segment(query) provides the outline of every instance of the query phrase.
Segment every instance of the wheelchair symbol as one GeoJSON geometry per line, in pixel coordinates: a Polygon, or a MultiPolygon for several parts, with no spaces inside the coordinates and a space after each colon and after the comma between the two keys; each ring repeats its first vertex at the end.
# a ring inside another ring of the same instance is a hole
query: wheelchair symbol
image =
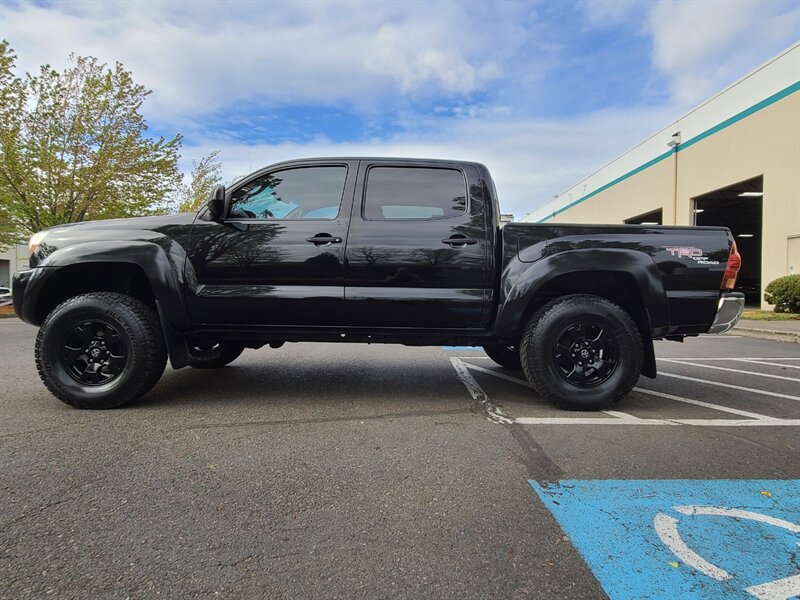
{"type": "MultiPolygon", "coordinates": [[[[707,576],[718,581],[726,581],[734,578],[731,574],[707,561],[689,547],[683,540],[678,531],[678,520],[660,512],[654,518],[655,530],[662,542],[684,563],[707,576]]],[[[689,505],[687,506],[674,506],[673,509],[684,515],[705,515],[722,516],[759,522],[784,529],[800,534],[800,525],[759,513],[743,510],[718,507],[689,505]]],[[[770,582],[749,587],[743,590],[759,600],[787,600],[800,594],[800,575],[795,575],[770,582]]]]}

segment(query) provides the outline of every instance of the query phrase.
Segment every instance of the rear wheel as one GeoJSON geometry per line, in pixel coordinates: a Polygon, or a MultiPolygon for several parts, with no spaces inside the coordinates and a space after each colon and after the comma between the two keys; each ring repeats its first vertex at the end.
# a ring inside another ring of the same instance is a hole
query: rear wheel
{"type": "Polygon", "coordinates": [[[118,293],[97,292],[84,294],[70,299],[56,307],[45,320],[38,333],[35,350],[36,365],[41,379],[50,392],[67,404],[81,409],[104,409],[118,407],[142,395],[151,389],[163,373],[166,364],[167,352],[157,313],[138,299],[118,293]]]}
{"type": "Polygon", "coordinates": [[[526,326],[521,345],[522,366],[528,380],[541,395],[559,407],[574,410],[599,410],[608,408],[629,393],[634,386],[641,372],[643,360],[643,345],[638,328],[626,311],[604,298],[586,295],[574,295],[558,299],[544,306],[535,313],[526,326]]]}
{"type": "Polygon", "coordinates": [[[189,348],[189,365],[194,368],[218,368],[226,365],[233,361],[241,355],[244,349],[243,345],[230,342],[210,342],[206,343],[191,345],[189,348]]]}
{"type": "Polygon", "coordinates": [[[518,370],[522,368],[519,351],[519,347],[515,345],[507,346],[496,344],[487,344],[482,347],[487,355],[496,363],[506,368],[518,370]]]}

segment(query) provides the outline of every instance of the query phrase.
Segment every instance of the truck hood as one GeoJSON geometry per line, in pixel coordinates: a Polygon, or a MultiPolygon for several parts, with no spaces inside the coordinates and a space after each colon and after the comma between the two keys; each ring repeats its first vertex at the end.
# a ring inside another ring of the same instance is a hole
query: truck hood
{"type": "Polygon", "coordinates": [[[186,235],[196,216],[193,212],[172,215],[114,219],[73,223],[56,226],[43,230],[39,235],[38,245],[30,258],[30,267],[40,266],[51,255],[59,250],[67,247],[90,242],[117,242],[127,240],[147,241],[160,243],[186,235]]]}
{"type": "Polygon", "coordinates": [[[178,224],[183,225],[192,223],[195,217],[195,213],[179,213],[179,214],[113,219],[77,222],[53,226],[44,230],[49,234],[64,230],[74,231],[79,230],[114,229],[124,229],[157,230],[165,226],[178,224]]]}

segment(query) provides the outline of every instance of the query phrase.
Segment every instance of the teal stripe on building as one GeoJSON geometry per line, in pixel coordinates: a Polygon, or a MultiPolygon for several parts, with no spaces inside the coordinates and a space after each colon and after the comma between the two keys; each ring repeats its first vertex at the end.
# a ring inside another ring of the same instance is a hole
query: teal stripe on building
{"type": "Polygon", "coordinates": [[[793,84],[703,132],[670,150],[665,152],[606,184],[544,217],[537,222],[542,223],[558,215],[635,175],[655,165],[676,153],[686,149],[767,107],[783,99],[800,90],[800,81],[793,84]]]}

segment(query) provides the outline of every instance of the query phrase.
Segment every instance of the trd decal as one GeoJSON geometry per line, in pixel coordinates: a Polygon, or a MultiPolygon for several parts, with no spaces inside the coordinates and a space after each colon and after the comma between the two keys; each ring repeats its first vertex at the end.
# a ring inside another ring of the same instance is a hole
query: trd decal
{"type": "Polygon", "coordinates": [[[691,259],[699,264],[706,265],[716,265],[720,264],[719,261],[711,260],[707,257],[701,249],[694,247],[666,247],[665,249],[674,257],[691,259]]]}

